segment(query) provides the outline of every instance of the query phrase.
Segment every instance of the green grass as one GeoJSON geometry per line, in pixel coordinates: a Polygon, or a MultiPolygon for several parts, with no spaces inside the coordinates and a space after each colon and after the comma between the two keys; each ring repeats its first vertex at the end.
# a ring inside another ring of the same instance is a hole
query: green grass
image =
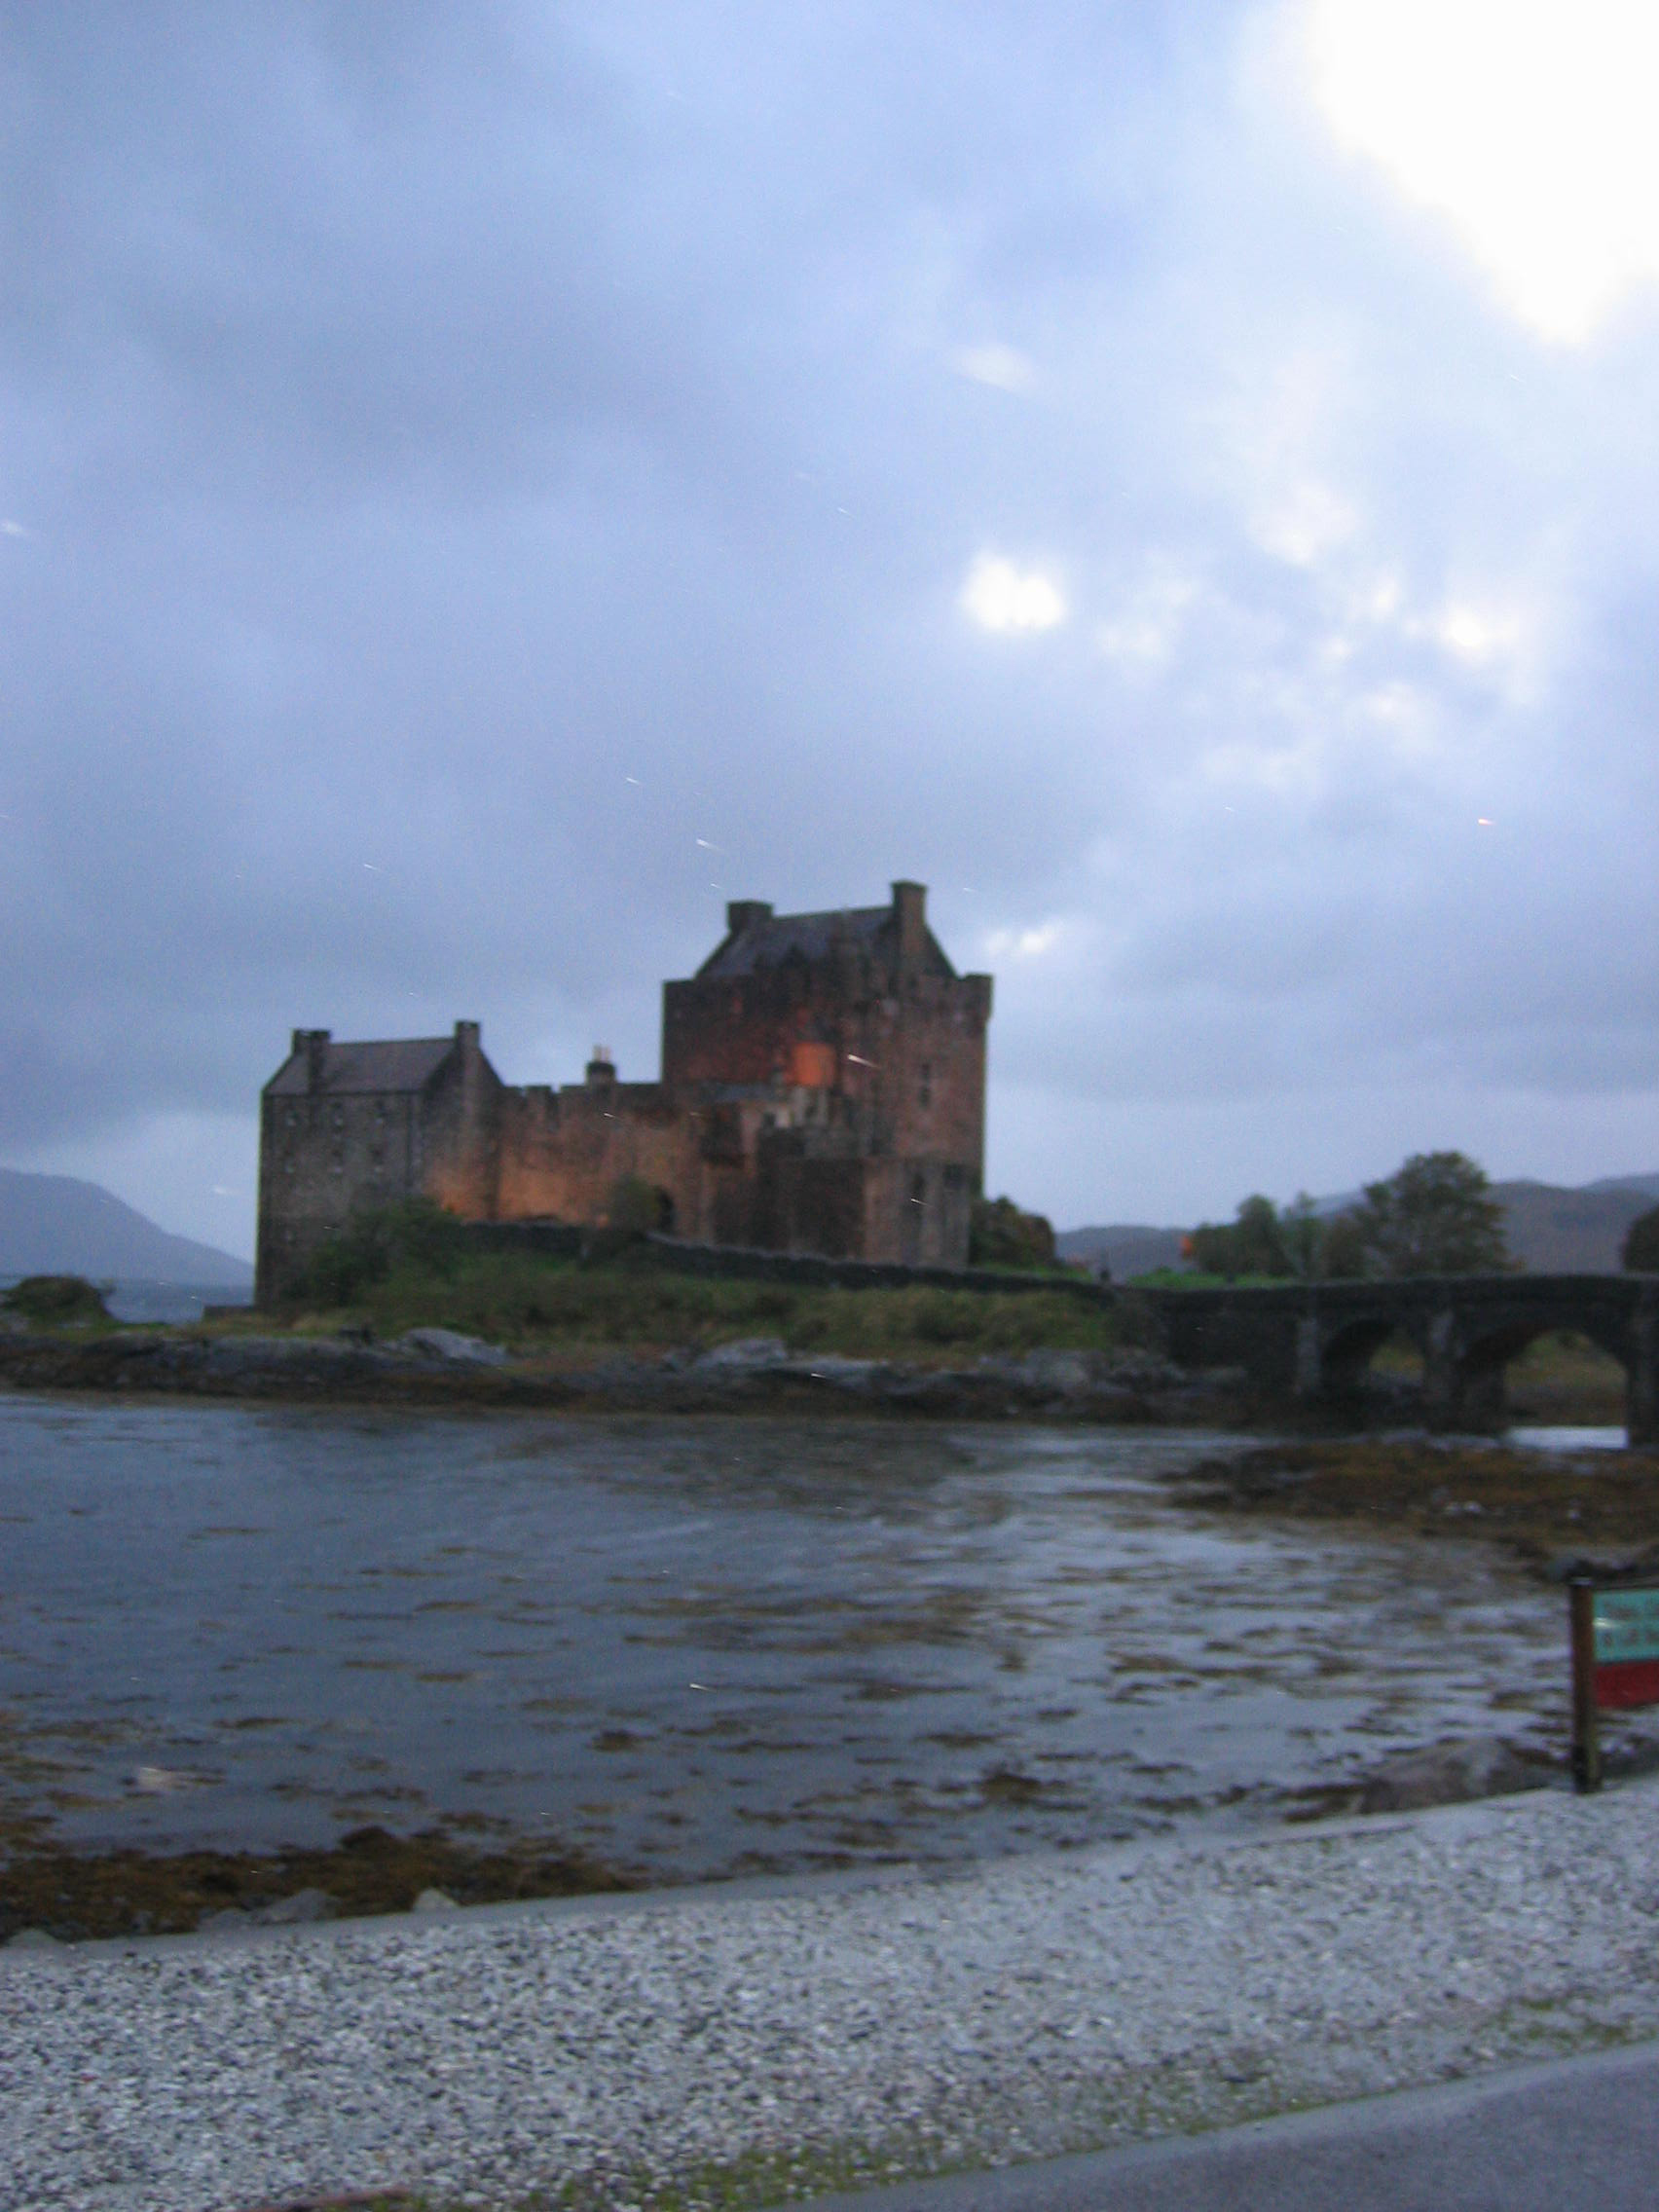
{"type": "Polygon", "coordinates": [[[747,1337],[777,1337],[793,1350],[929,1362],[1039,1348],[1112,1349],[1132,1339],[1132,1324],[1122,1312],[1061,1289],[996,1293],[928,1287],[851,1289],[684,1275],[641,1259],[589,1267],[526,1254],[469,1254],[443,1270],[405,1260],[345,1307],[297,1317],[297,1327],[338,1326],[345,1319],[368,1324],[378,1337],[391,1337],[417,1325],[441,1325],[529,1351],[558,1348],[708,1346],[747,1337]]]}

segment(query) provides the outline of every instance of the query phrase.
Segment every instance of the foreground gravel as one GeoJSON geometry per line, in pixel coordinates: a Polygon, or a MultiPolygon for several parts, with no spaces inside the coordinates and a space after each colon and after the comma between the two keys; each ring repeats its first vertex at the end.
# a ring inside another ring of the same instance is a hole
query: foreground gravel
{"type": "Polygon", "coordinates": [[[389,2183],[421,2191],[435,2204],[515,2205],[541,2192],[620,2206],[670,2189],[697,2203],[760,2198],[944,2166],[1014,2160],[1380,2090],[1659,2030],[1659,1785],[1643,1782],[1585,1802],[1552,1791],[1447,1811],[1290,1830],[1231,1844],[1169,1843],[1014,1861],[953,1873],[580,1900],[225,1936],[0,1953],[0,2206],[199,2212],[389,2183]]]}

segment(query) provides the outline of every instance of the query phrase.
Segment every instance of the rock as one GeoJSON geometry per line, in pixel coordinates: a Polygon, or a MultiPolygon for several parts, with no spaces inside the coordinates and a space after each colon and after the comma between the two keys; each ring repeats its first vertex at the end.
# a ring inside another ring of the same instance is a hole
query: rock
{"type": "Polygon", "coordinates": [[[6,1948],[20,1950],[37,1950],[55,1949],[61,1947],[59,1940],[47,1930],[37,1927],[27,1927],[18,1931],[9,1938],[6,1948]]]}
{"type": "Polygon", "coordinates": [[[447,1912],[460,1909],[457,1900],[439,1888],[429,1886],[422,1891],[416,1899],[411,1908],[413,1912],[422,1913],[447,1912]]]}
{"type": "Polygon", "coordinates": [[[198,1933],[226,1934],[245,1929],[253,1924],[253,1915],[246,1910],[234,1906],[225,1906],[202,1915],[198,1920],[197,1929],[198,1933]]]}
{"type": "Polygon", "coordinates": [[[1094,1380],[1090,1356],[1081,1351],[1039,1347],[1017,1356],[1002,1354],[987,1355],[978,1361],[975,1372],[1038,1398],[1082,1396],[1094,1380]]]}
{"type": "Polygon", "coordinates": [[[1445,1743],[1400,1756],[1376,1769],[1363,1785],[1358,1809],[1363,1813],[1403,1812],[1512,1792],[1540,1785],[1540,1768],[1498,1739],[1484,1738],[1463,1742],[1445,1743]]]}
{"type": "Polygon", "coordinates": [[[129,1787],[140,1793],[159,1795],[169,1794],[201,1786],[203,1778],[187,1770],[172,1769],[153,1764],[142,1764],[135,1769],[130,1778],[129,1787]]]}
{"type": "Polygon", "coordinates": [[[308,1887],[254,1910],[249,1917],[260,1925],[300,1925],[317,1922],[331,1917],[335,1909],[333,1899],[325,1891],[313,1887],[308,1887]]]}
{"type": "Polygon", "coordinates": [[[738,1340],[717,1346],[701,1354],[694,1364],[699,1371],[740,1374],[763,1371],[787,1364],[790,1356],[786,1346],[777,1338],[757,1337],[738,1340]]]}
{"type": "Polygon", "coordinates": [[[417,1328],[406,1332],[398,1341],[400,1345],[449,1363],[496,1367],[506,1364],[510,1356],[503,1348],[449,1329],[434,1326],[417,1328]]]}
{"type": "Polygon", "coordinates": [[[831,1353],[820,1353],[809,1356],[801,1356],[790,1362],[790,1373],[800,1380],[825,1383],[858,1394],[867,1393],[872,1378],[877,1374],[880,1363],[869,1359],[831,1353]]]}

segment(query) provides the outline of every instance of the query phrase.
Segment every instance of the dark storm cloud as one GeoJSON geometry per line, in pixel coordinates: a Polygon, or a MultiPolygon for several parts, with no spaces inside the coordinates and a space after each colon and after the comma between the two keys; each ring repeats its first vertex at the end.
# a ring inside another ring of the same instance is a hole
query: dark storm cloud
{"type": "MultiPolygon", "coordinates": [[[[1249,88],[1250,10],[1020,8],[327,8],[8,11],[0,90],[8,284],[0,331],[0,612],[8,646],[0,792],[7,1052],[0,1142],[32,1161],[56,1145],[139,1144],[147,1116],[242,1116],[297,1020],[361,1033],[429,1030],[477,1014],[507,1076],[567,1078],[596,1033],[641,1074],[654,1061],[655,983],[702,957],[729,896],[859,903],[919,874],[959,963],[1000,972],[993,1065],[1073,1107],[1427,1080],[1456,1056],[1474,1086],[1636,1090],[1653,1082],[1653,671],[1641,613],[1655,564],[1649,331],[1589,358],[1544,354],[1249,88]],[[977,627],[961,596],[981,558],[1051,580],[1064,618],[1021,636],[977,627]]],[[[1083,1169],[1052,1203],[1106,1205],[1083,1169]]],[[[156,1157],[179,1227],[185,1185],[156,1157]]]]}

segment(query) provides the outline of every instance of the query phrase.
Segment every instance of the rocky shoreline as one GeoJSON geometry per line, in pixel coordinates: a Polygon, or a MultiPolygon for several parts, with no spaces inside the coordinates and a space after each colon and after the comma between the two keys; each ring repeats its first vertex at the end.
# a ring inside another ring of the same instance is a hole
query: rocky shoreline
{"type": "Polygon", "coordinates": [[[1106,1353],[1055,1349],[984,1357],[964,1369],[822,1354],[792,1353],[779,1339],[753,1338],[704,1350],[678,1348],[659,1354],[618,1353],[571,1371],[548,1359],[515,1358],[500,1348],[443,1329],[426,1327],[386,1343],[355,1337],[313,1338],[132,1330],[85,1335],[16,1332],[0,1337],[0,1383],[22,1390],[166,1394],[262,1401],[670,1414],[836,1411],[965,1419],[1070,1420],[1123,1424],[1199,1425],[1236,1422],[1245,1414],[1245,1382],[1238,1370],[1195,1375],[1144,1349],[1106,1353]]]}
{"type": "Polygon", "coordinates": [[[1590,1800],[1548,1789],[1458,1808],[1207,1841],[1185,1838],[1001,1861],[958,1869],[406,1914],[385,1920],[214,1930],[203,1936],[0,1952],[0,2063],[9,2137],[0,2206],[34,2212],[180,2212],[388,2187],[449,2206],[544,2201],[603,2212],[667,2203],[739,2206],[1201,2129],[1656,2033],[1654,1783],[1638,1783],[1590,1800]]]}

